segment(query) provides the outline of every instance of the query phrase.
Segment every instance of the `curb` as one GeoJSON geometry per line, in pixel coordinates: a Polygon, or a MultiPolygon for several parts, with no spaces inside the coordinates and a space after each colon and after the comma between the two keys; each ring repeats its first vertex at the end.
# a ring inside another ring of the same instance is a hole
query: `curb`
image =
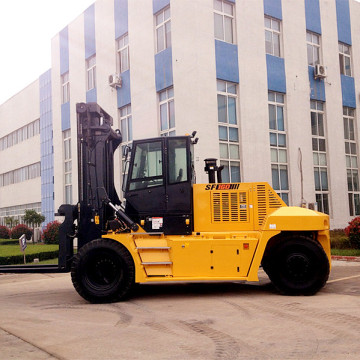
{"type": "Polygon", "coordinates": [[[354,256],[340,256],[332,255],[331,258],[333,260],[347,261],[352,262],[360,262],[360,257],[354,256]]]}

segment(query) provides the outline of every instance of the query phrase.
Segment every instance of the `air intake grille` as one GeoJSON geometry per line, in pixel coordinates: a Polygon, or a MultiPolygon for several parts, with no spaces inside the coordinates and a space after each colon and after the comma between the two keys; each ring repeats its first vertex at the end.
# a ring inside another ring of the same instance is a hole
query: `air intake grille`
{"type": "Polygon", "coordinates": [[[257,187],[257,194],[258,216],[258,225],[262,226],[265,219],[268,214],[273,212],[276,209],[285,205],[279,198],[273,190],[265,185],[259,184],[257,187]]]}
{"type": "Polygon", "coordinates": [[[269,208],[274,209],[276,209],[282,206],[281,202],[280,202],[278,197],[271,191],[269,189],[269,208]]]}
{"type": "Polygon", "coordinates": [[[213,192],[212,195],[212,222],[248,222],[249,220],[247,198],[247,192],[213,192]]]}
{"type": "Polygon", "coordinates": [[[258,211],[258,224],[261,225],[262,225],[267,213],[267,205],[266,196],[265,185],[257,185],[257,191],[258,211]]]}

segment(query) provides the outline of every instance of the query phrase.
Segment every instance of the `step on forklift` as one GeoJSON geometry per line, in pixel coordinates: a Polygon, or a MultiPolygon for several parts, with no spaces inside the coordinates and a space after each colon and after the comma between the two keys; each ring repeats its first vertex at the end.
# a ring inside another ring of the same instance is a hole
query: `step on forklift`
{"type": "Polygon", "coordinates": [[[78,203],[61,205],[57,213],[65,218],[59,230],[59,265],[35,266],[1,266],[0,272],[70,272],[74,287],[83,298],[93,303],[113,302],[128,298],[136,283],[179,281],[185,282],[208,281],[258,281],[258,271],[261,265],[280,294],[293,295],[314,295],[325,285],[329,275],[331,263],[328,215],[304,208],[287,206],[267,182],[245,183],[221,183],[221,167],[217,167],[216,159],[206,159],[204,166],[210,181],[206,184],[196,184],[194,169],[194,146],[198,140],[194,134],[187,136],[162,137],[133,141],[131,148],[125,147],[126,158],[123,185],[124,203],[120,201],[114,185],[114,153],[123,140],[120,131],[112,129],[113,120],[97,103],[78,103],[76,107],[78,140],[78,203]],[[73,252],[76,238],[77,251],[73,252]]]}

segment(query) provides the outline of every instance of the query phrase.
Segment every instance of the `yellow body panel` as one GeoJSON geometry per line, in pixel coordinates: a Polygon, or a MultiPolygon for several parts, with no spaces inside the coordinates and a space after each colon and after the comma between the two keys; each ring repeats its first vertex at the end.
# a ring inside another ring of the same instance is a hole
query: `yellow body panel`
{"type": "Polygon", "coordinates": [[[273,237],[284,231],[301,232],[306,231],[317,235],[318,240],[330,260],[329,219],[327,215],[306,209],[295,207],[288,207],[267,183],[242,183],[238,184],[197,184],[193,185],[194,207],[194,232],[190,235],[179,235],[147,234],[141,227],[137,232],[127,233],[116,233],[110,232],[103,237],[112,239],[119,242],[125,246],[133,257],[136,274],[135,282],[166,281],[234,280],[258,281],[258,271],[268,241],[273,237]]]}

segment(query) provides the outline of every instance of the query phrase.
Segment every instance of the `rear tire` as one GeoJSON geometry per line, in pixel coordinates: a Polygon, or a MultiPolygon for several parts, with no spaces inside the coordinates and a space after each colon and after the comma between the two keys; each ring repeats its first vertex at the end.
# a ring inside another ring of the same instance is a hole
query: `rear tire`
{"type": "Polygon", "coordinates": [[[97,239],[88,243],[81,248],[74,258],[71,270],[71,276],[73,284],[77,292],[85,299],[93,303],[101,303],[119,301],[128,295],[134,284],[135,274],[135,269],[133,260],[126,248],[116,241],[105,239],[97,239]]]}
{"type": "Polygon", "coordinates": [[[319,291],[325,284],[329,276],[330,267],[327,255],[319,243],[310,238],[303,236],[293,236],[284,239],[272,248],[263,263],[263,267],[275,287],[284,295],[312,295],[319,291]]]}

